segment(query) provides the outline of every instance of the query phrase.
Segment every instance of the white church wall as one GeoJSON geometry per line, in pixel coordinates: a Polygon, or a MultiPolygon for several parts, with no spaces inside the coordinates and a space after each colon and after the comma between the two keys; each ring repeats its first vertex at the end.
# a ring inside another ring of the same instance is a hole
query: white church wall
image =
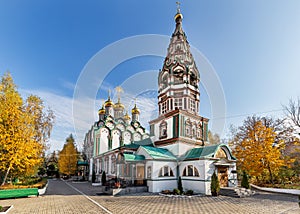
{"type": "Polygon", "coordinates": [[[205,170],[206,180],[210,181],[208,183],[207,181],[206,188],[206,193],[207,195],[211,195],[210,183],[211,179],[211,178],[213,174],[216,169],[213,163],[215,162],[212,160],[205,160],[205,170]]]}
{"type": "Polygon", "coordinates": [[[236,170],[236,166],[235,163],[233,167],[229,167],[228,172],[228,186],[230,187],[234,187],[238,185],[237,176],[236,170]],[[236,173],[231,172],[233,171],[236,173]]]}
{"type": "Polygon", "coordinates": [[[188,190],[192,190],[197,193],[207,194],[206,193],[206,189],[207,189],[206,185],[207,181],[206,179],[205,164],[205,160],[197,160],[195,161],[185,161],[180,164],[179,170],[180,174],[179,174],[182,178],[182,182],[184,191],[188,190]],[[184,176],[183,173],[184,169],[190,165],[191,165],[195,167],[198,170],[199,176],[184,176]]]}
{"type": "MultiPolygon", "coordinates": [[[[171,118],[165,118],[164,120],[167,124],[167,137],[162,139],[164,140],[169,139],[173,137],[173,117],[169,117],[171,118]]],[[[160,125],[162,121],[162,120],[160,121],[155,124],[154,125],[154,137],[155,135],[154,141],[156,141],[160,140],[160,125]]]]}
{"type": "Polygon", "coordinates": [[[168,189],[168,190],[172,190],[177,187],[177,176],[176,178],[177,170],[177,164],[176,162],[164,161],[160,161],[156,160],[158,161],[147,161],[146,166],[146,172],[148,166],[151,166],[151,171],[152,169],[151,175],[151,179],[147,178],[148,179],[147,184],[149,188],[149,192],[160,192],[160,191],[168,189]],[[169,166],[172,171],[174,176],[169,176],[159,177],[159,173],[160,169],[165,166],[169,166]]]}
{"type": "Polygon", "coordinates": [[[175,178],[171,180],[170,179],[166,180],[147,181],[147,183],[149,188],[149,192],[155,192],[153,193],[161,192],[163,190],[174,190],[172,189],[177,188],[177,179],[175,178]]]}
{"type": "Polygon", "coordinates": [[[100,133],[100,154],[105,152],[108,151],[108,137],[109,133],[107,129],[105,128],[101,128],[100,133]]]}
{"type": "Polygon", "coordinates": [[[117,130],[113,130],[112,133],[112,149],[118,148],[120,145],[120,132],[117,130]]]}

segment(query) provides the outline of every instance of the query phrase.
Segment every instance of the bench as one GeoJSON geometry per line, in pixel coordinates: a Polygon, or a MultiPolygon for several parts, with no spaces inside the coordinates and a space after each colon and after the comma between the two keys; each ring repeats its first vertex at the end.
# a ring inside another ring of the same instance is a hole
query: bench
{"type": "Polygon", "coordinates": [[[0,190],[0,199],[16,198],[32,196],[37,196],[39,195],[38,190],[38,188],[26,188],[22,189],[14,189],[0,190]]]}

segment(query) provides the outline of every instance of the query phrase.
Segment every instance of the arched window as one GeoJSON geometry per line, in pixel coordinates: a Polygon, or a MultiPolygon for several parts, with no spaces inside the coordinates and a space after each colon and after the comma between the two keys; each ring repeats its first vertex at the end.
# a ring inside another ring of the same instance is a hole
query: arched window
{"type": "Polygon", "coordinates": [[[160,125],[160,129],[159,127],[160,132],[158,133],[160,133],[159,136],[160,139],[165,138],[167,138],[167,122],[166,121],[162,121],[160,125]]]}
{"type": "Polygon", "coordinates": [[[191,137],[192,136],[192,132],[191,128],[192,130],[192,125],[189,119],[187,121],[186,119],[185,126],[185,136],[187,137],[191,137]]]}
{"type": "Polygon", "coordinates": [[[198,177],[200,176],[199,173],[198,169],[194,166],[192,165],[188,165],[184,168],[182,176],[189,176],[198,177]]]}
{"type": "Polygon", "coordinates": [[[162,78],[162,83],[161,81],[162,87],[161,85],[162,89],[163,89],[167,87],[168,85],[168,80],[169,76],[168,73],[165,73],[162,78]]]}
{"type": "Polygon", "coordinates": [[[173,171],[172,170],[169,166],[165,166],[161,168],[159,172],[159,177],[173,177],[174,175],[173,171]]]}

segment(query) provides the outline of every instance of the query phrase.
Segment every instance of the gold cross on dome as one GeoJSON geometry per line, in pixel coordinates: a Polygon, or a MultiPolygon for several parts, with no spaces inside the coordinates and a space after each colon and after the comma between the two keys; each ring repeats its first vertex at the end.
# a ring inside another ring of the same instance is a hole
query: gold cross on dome
{"type": "Polygon", "coordinates": [[[120,97],[122,92],[123,94],[124,90],[119,86],[118,85],[115,89],[117,93],[118,97],[119,99],[120,97]]]}
{"type": "Polygon", "coordinates": [[[182,4],[178,1],[176,2],[177,6],[177,12],[180,13],[180,4],[182,4]]]}

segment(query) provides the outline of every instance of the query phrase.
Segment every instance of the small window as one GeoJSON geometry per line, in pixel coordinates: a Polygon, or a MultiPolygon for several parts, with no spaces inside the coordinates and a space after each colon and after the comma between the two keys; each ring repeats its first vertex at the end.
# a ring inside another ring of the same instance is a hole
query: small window
{"type": "Polygon", "coordinates": [[[174,105],[175,109],[182,109],[182,98],[175,98],[174,101],[174,105]]]}
{"type": "Polygon", "coordinates": [[[183,176],[187,176],[198,177],[200,176],[199,173],[198,169],[194,166],[192,165],[187,165],[184,169],[182,175],[183,176]]]}
{"type": "Polygon", "coordinates": [[[190,110],[194,112],[195,112],[195,100],[190,100],[190,110]]]}
{"type": "Polygon", "coordinates": [[[162,114],[166,113],[168,109],[167,108],[167,102],[163,102],[165,103],[162,103],[162,114]]]}
{"type": "Polygon", "coordinates": [[[160,125],[160,129],[159,127],[160,131],[160,135],[159,138],[162,139],[163,138],[167,138],[167,122],[166,121],[162,121],[160,125]]]}
{"type": "Polygon", "coordinates": [[[174,175],[173,171],[172,170],[169,166],[165,166],[161,168],[159,172],[159,177],[173,177],[174,175]]]}

